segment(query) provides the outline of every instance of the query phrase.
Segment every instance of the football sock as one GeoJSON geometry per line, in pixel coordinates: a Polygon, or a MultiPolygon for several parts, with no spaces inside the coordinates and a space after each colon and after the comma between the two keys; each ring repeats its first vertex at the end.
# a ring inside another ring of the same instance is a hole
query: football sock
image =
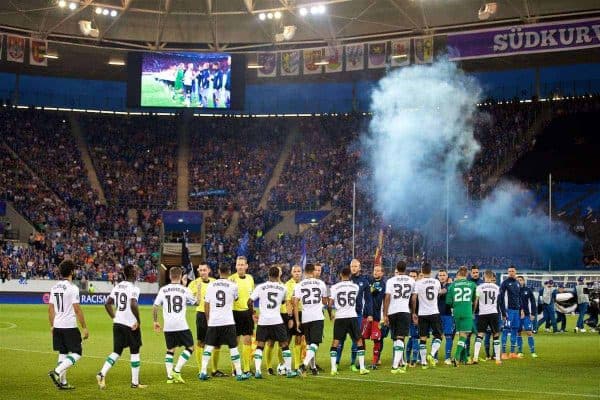
{"type": "Polygon", "coordinates": [[[465,349],[465,344],[466,338],[461,336],[462,337],[459,337],[457,345],[455,352],[455,357],[454,357],[456,361],[461,361],[462,355],[465,349]]]}
{"type": "Polygon", "coordinates": [[[421,341],[419,345],[419,352],[421,359],[421,364],[425,365],[426,363],[427,350],[425,341],[421,341]]]}
{"type": "Polygon", "coordinates": [[[186,363],[189,359],[193,351],[194,350],[185,349],[180,355],[178,359],[177,363],[174,369],[175,373],[180,373],[181,370],[186,363]]]}
{"type": "Polygon", "coordinates": [[[242,374],[241,363],[239,351],[237,347],[235,347],[230,349],[230,354],[231,360],[234,366],[236,376],[237,375],[238,376],[242,374]]]}
{"type": "Polygon", "coordinates": [[[495,354],[495,359],[498,361],[500,361],[501,357],[500,342],[496,337],[493,341],[494,350],[495,354]]]}
{"type": "Polygon", "coordinates": [[[116,363],[120,356],[119,354],[112,352],[107,358],[101,370],[101,375],[106,376],[111,367],[116,363]]]}
{"type": "Polygon", "coordinates": [[[212,354],[213,346],[205,345],[204,348],[202,355],[201,367],[200,372],[202,374],[207,374],[207,367],[212,354]]]}
{"type": "Polygon", "coordinates": [[[252,346],[251,344],[243,344],[242,350],[243,352],[243,356],[244,372],[250,371],[251,360],[252,358],[253,353],[252,346]]]}
{"type": "Polygon", "coordinates": [[[341,340],[343,341],[340,341],[337,348],[336,363],[339,364],[341,359],[341,357],[344,347],[344,343],[345,341],[341,340]]]}
{"type": "Polygon", "coordinates": [[[482,340],[483,338],[479,336],[477,336],[475,340],[474,351],[474,359],[477,360],[478,360],[480,351],[481,350],[482,340]]]}
{"type": "Polygon", "coordinates": [[[397,369],[400,365],[401,366],[404,353],[404,344],[402,340],[398,339],[396,339],[393,343],[393,363],[392,367],[397,369]]]}
{"type": "Polygon", "coordinates": [[[167,375],[168,378],[172,378],[173,363],[174,353],[169,351],[168,350],[165,356],[165,363],[167,375]]]}
{"type": "Polygon", "coordinates": [[[140,354],[138,353],[136,354],[132,354],[131,353],[130,358],[132,377],[132,384],[137,385],[139,384],[139,380],[140,364],[141,364],[140,359],[140,354]]]}
{"type": "Polygon", "coordinates": [[[372,364],[375,365],[377,364],[380,358],[380,354],[382,349],[382,340],[374,340],[373,345],[373,359],[372,364]]]}
{"type": "Polygon", "coordinates": [[[220,348],[215,348],[212,350],[211,365],[212,372],[216,372],[218,369],[219,360],[220,356],[220,348]]]}
{"type": "Polygon", "coordinates": [[[302,361],[302,344],[297,344],[295,343],[292,351],[293,353],[293,360],[295,368],[299,367],[302,361]]]}
{"type": "Polygon", "coordinates": [[[203,352],[203,347],[202,347],[197,344],[196,344],[195,348],[195,352],[194,352],[199,372],[201,372],[201,368],[203,352]]]}
{"type": "Polygon", "coordinates": [[[282,348],[282,359],[283,357],[285,367],[288,372],[292,370],[292,353],[289,349],[289,347],[284,347],[286,348],[282,348]]]}
{"type": "MultiPolygon", "coordinates": [[[[66,371],[65,371],[61,374],[60,375],[60,381],[62,384],[66,384],[67,381],[66,376],[66,371]]],[[[58,357],[58,361],[57,366],[61,364],[62,360],[63,362],[65,358],[66,360],[67,355],[65,354],[59,354],[58,357]]]]}
{"type": "Polygon", "coordinates": [[[419,358],[420,354],[419,353],[419,339],[417,338],[413,338],[412,353],[412,360],[413,362],[417,362],[419,358]]]}
{"type": "MultiPolygon", "coordinates": [[[[271,367],[272,363],[273,353],[273,349],[274,351],[273,345],[265,344],[265,345],[262,358],[264,358],[267,369],[271,367]]],[[[256,365],[256,350],[254,353],[254,357],[255,363],[256,365]]]]}
{"type": "MultiPolygon", "coordinates": [[[[260,374],[261,372],[261,368],[263,357],[263,352],[262,348],[257,348],[254,353],[255,372],[260,374]]],[[[269,364],[266,365],[269,366],[269,364]]]]}
{"type": "Polygon", "coordinates": [[[511,327],[511,353],[514,353],[515,351],[516,343],[518,335],[519,337],[518,331],[518,327],[511,327]]]}
{"type": "Polygon", "coordinates": [[[441,341],[439,338],[435,338],[432,343],[431,350],[431,354],[434,358],[436,356],[438,351],[441,346],[441,341]]]}
{"type": "Polygon", "coordinates": [[[517,344],[518,352],[521,353],[523,352],[523,339],[521,335],[520,334],[517,338],[517,344]]]}
{"type": "Polygon", "coordinates": [[[468,357],[470,353],[471,343],[471,333],[469,333],[466,338],[465,345],[465,352],[467,356],[468,357]]]}
{"type": "Polygon", "coordinates": [[[81,355],[75,353],[71,353],[67,355],[66,355],[65,359],[55,368],[55,372],[60,375],[77,362],[81,357],[81,355]]]}
{"type": "Polygon", "coordinates": [[[508,329],[504,329],[502,332],[501,339],[501,352],[505,352],[506,350],[506,346],[508,334],[508,329]]]}
{"type": "Polygon", "coordinates": [[[531,353],[535,353],[535,348],[534,337],[532,336],[528,336],[528,345],[531,353]]]}
{"type": "Polygon", "coordinates": [[[284,360],[285,361],[283,357],[282,350],[278,342],[275,342],[273,347],[275,355],[276,354],[277,354],[278,362],[278,364],[284,364],[284,360]]]}
{"type": "Polygon", "coordinates": [[[356,361],[358,350],[358,348],[355,341],[352,342],[351,353],[351,365],[356,365],[356,361]]]}
{"type": "Polygon", "coordinates": [[[331,367],[331,371],[336,371],[337,369],[337,347],[333,347],[333,345],[330,349],[330,357],[331,367]]]}
{"type": "Polygon", "coordinates": [[[488,332],[486,332],[484,340],[484,344],[486,356],[487,357],[489,358],[491,356],[490,353],[490,344],[491,334],[488,332]]]}
{"type": "Polygon", "coordinates": [[[445,335],[445,359],[447,359],[451,358],[452,353],[453,341],[454,335],[448,334],[449,335],[445,335]]]}
{"type": "Polygon", "coordinates": [[[364,370],[365,368],[365,353],[364,346],[357,346],[357,355],[359,364],[359,368],[360,370],[364,370]]]}
{"type": "Polygon", "coordinates": [[[307,367],[315,357],[318,346],[317,344],[312,343],[308,346],[307,351],[303,363],[307,367]]]}

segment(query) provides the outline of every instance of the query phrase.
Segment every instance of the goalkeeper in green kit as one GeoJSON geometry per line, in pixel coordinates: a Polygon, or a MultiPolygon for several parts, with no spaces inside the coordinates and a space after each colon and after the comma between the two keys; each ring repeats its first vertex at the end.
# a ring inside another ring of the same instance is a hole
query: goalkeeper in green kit
{"type": "Polygon", "coordinates": [[[475,283],[467,279],[467,268],[463,266],[458,269],[455,280],[449,287],[446,297],[446,304],[452,307],[456,330],[459,334],[459,338],[455,352],[455,356],[452,361],[453,365],[457,367],[460,361],[466,362],[468,356],[466,353],[466,342],[468,334],[472,331],[473,325],[473,315],[476,302],[476,289],[477,287],[475,283]]]}

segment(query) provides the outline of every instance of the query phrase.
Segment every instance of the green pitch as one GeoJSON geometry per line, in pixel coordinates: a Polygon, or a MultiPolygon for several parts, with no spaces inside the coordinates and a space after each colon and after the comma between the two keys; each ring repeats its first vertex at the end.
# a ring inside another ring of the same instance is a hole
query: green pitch
{"type": "MultiPolygon", "coordinates": [[[[143,76],[141,84],[141,106],[146,107],[186,107],[186,106],[182,92],[174,93],[173,89],[164,84],[157,81],[151,76],[143,76]]],[[[198,99],[195,95],[191,100],[191,105],[188,107],[199,107],[198,99]]],[[[214,108],[214,102],[212,98],[207,98],[208,104],[203,108],[214,108]]]]}
{"type": "MultiPolygon", "coordinates": [[[[40,305],[0,305],[0,391],[2,399],[125,399],[129,400],[161,398],[183,400],[202,398],[219,399],[391,399],[395,398],[412,399],[458,398],[463,399],[596,399],[600,398],[600,381],[597,376],[600,363],[600,336],[592,333],[554,335],[541,333],[536,336],[536,349],[540,359],[529,359],[525,343],[525,359],[505,361],[501,367],[488,362],[473,366],[462,366],[456,369],[442,364],[432,371],[411,367],[405,375],[393,375],[389,372],[392,345],[388,337],[385,342],[382,368],[364,377],[349,371],[349,342],[345,348],[339,377],[329,377],[329,351],[331,336],[331,323],[327,322],[324,342],[318,350],[318,363],[327,370],[318,377],[288,379],[277,376],[267,376],[261,381],[236,382],[233,378],[215,378],[205,382],[198,382],[196,361],[193,355],[181,374],[186,380],[186,385],[166,385],[165,379],[163,335],[152,332],[150,307],[142,307],[141,311],[143,336],[141,382],[150,385],[147,389],[137,391],[129,388],[130,377],[129,354],[127,350],[107,376],[107,388],[103,392],[98,389],[95,377],[106,357],[112,350],[112,325],[102,306],[83,306],[91,336],[84,344],[83,358],[68,373],[68,381],[77,388],[73,391],[58,391],[47,376],[47,372],[55,366],[57,358],[51,347],[51,334],[48,326],[47,307],[40,305]]],[[[224,346],[221,356],[220,370],[229,371],[227,350],[224,346]]],[[[194,311],[188,310],[189,327],[195,327],[194,311]]],[[[371,342],[367,341],[367,363],[371,362],[371,342]]],[[[569,326],[574,327],[574,319],[569,319],[569,326]]],[[[263,364],[263,375],[267,374],[263,364]]]]}

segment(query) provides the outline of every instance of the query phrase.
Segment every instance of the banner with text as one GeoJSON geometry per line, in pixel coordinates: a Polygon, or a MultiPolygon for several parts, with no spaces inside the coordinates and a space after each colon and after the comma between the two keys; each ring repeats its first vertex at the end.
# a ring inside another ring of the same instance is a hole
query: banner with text
{"type": "Polygon", "coordinates": [[[580,20],[545,23],[479,30],[470,32],[447,34],[447,47],[450,60],[475,59],[520,54],[548,52],[600,47],[600,17],[580,20]]]}

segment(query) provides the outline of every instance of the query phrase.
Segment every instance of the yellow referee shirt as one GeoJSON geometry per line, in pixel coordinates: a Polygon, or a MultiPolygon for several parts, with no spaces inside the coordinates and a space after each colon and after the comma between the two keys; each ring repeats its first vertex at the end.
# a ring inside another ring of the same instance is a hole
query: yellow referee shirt
{"type": "Polygon", "coordinates": [[[210,276],[207,281],[203,281],[202,278],[198,278],[193,281],[189,284],[188,289],[195,295],[198,300],[198,305],[195,310],[199,312],[204,312],[205,301],[205,297],[207,289],[209,283],[210,283],[216,280],[210,276]]]}
{"type": "MultiPolygon", "coordinates": [[[[286,301],[291,301],[293,296],[295,287],[297,283],[293,278],[290,278],[285,284],[287,293],[286,294],[286,301]]],[[[299,311],[302,311],[302,303],[298,301],[298,305],[299,311]]]]}
{"type": "Polygon", "coordinates": [[[247,303],[254,289],[254,281],[252,276],[246,273],[242,279],[236,272],[229,277],[229,280],[235,282],[238,287],[238,299],[234,303],[233,307],[233,311],[245,311],[249,309],[247,303]]]}

